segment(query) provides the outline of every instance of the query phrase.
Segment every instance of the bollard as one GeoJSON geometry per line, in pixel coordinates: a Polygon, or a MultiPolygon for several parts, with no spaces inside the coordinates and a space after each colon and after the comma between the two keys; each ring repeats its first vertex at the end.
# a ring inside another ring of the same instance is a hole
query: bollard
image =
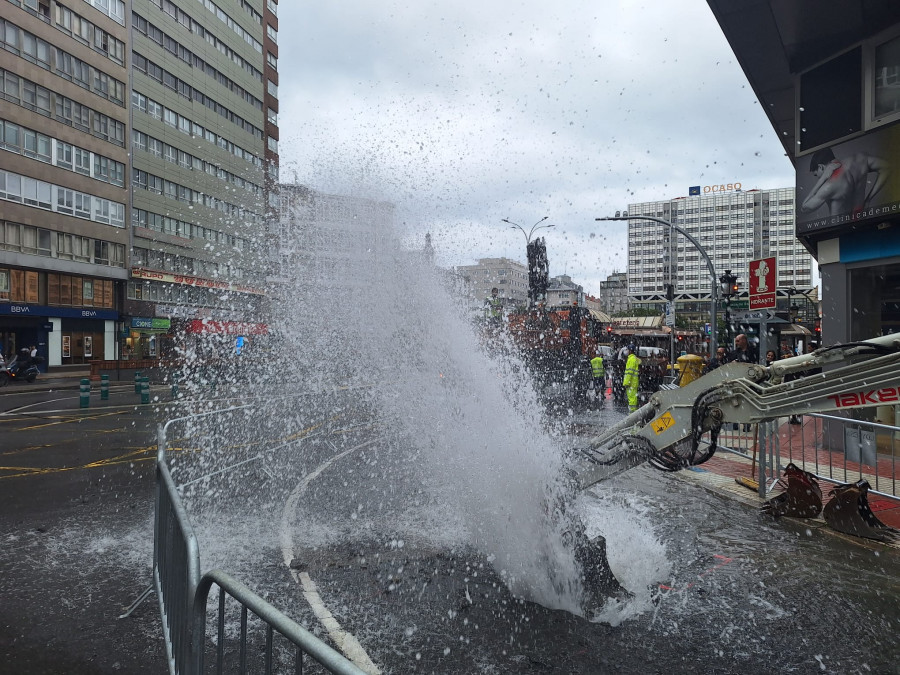
{"type": "Polygon", "coordinates": [[[141,382],[141,403],[145,404],[150,402],[150,392],[149,377],[143,375],[141,382]]]}
{"type": "Polygon", "coordinates": [[[100,392],[100,396],[101,400],[109,400],[109,375],[103,374],[101,377],[100,392]]]}
{"type": "Polygon", "coordinates": [[[141,371],[135,371],[134,378],[134,393],[141,393],[141,386],[142,376],[141,371]]]}
{"type": "Polygon", "coordinates": [[[87,378],[82,378],[80,381],[80,408],[85,408],[89,407],[90,401],[90,380],[87,378]]]}

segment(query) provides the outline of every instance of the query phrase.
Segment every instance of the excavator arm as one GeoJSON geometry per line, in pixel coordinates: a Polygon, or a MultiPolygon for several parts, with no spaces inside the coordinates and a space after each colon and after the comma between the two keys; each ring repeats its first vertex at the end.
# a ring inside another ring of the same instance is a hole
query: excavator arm
{"type": "Polygon", "coordinates": [[[715,452],[719,430],[726,423],[754,423],[791,415],[828,412],[900,403],[900,335],[889,335],[864,341],[821,348],[810,354],[783,359],[770,366],[733,362],[722,366],[684,386],[655,393],[648,403],[585,445],[576,449],[576,474],[578,486],[583,489],[647,462],[659,470],[674,471],[706,462],[715,452]]]}

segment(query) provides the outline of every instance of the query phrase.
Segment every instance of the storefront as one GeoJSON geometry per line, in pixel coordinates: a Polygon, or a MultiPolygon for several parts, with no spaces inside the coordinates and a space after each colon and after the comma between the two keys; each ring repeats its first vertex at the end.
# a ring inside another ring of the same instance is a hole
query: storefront
{"type": "Polygon", "coordinates": [[[38,355],[46,359],[42,367],[51,366],[84,365],[95,359],[114,359],[116,350],[115,331],[118,314],[116,310],[56,307],[22,303],[0,303],[0,336],[5,356],[9,357],[16,350],[33,345],[37,347],[38,355]]]}
{"type": "Polygon", "coordinates": [[[228,321],[205,319],[196,319],[186,323],[185,331],[196,353],[202,357],[211,358],[219,358],[237,354],[241,355],[254,353],[262,349],[265,338],[269,333],[267,324],[236,321],[228,321]]]}
{"type": "Polygon", "coordinates": [[[159,358],[171,357],[174,347],[174,341],[172,320],[168,318],[146,317],[132,317],[125,323],[121,351],[121,360],[135,360],[159,358]]]}

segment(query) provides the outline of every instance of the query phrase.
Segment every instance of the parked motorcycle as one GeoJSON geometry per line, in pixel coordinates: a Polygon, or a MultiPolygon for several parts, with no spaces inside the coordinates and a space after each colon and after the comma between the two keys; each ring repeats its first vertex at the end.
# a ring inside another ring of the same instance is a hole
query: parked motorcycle
{"type": "Polygon", "coordinates": [[[34,382],[39,372],[37,364],[33,361],[24,365],[17,356],[5,364],[0,363],[0,387],[4,386],[11,381],[24,381],[30,383],[34,382]]]}

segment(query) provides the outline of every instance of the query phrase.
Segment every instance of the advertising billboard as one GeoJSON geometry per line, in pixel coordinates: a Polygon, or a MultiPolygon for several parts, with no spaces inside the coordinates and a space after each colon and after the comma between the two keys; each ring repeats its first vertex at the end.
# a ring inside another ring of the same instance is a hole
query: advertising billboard
{"type": "Polygon", "coordinates": [[[848,141],[824,147],[798,158],[796,167],[796,234],[800,236],[869,221],[875,223],[887,219],[900,217],[900,167],[896,158],[900,157],[900,124],[893,124],[848,141]]]}

